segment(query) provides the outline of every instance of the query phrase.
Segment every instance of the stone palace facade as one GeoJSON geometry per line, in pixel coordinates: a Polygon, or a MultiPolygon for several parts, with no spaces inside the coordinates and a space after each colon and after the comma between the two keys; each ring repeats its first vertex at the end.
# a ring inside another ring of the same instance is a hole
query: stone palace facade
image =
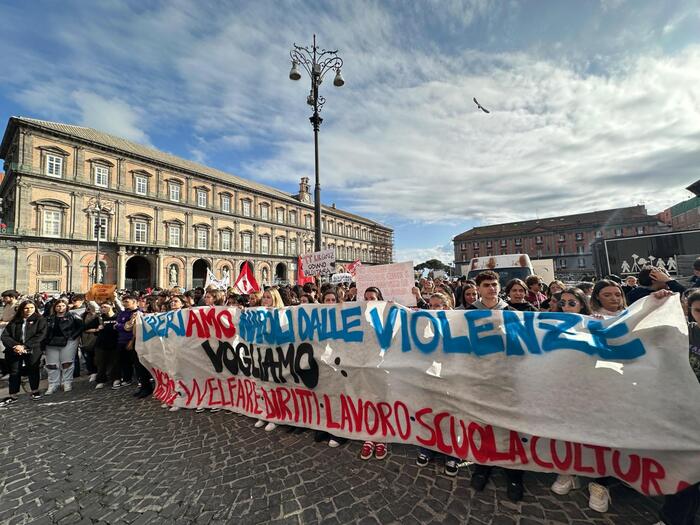
{"type": "MultiPolygon", "coordinates": [[[[228,274],[233,284],[244,261],[249,261],[260,283],[295,282],[297,256],[314,250],[314,211],[307,178],[302,178],[298,194],[293,195],[89,128],[13,116],[9,121],[0,148],[5,174],[0,186],[2,205],[0,216],[0,288],[30,292],[86,291],[94,281],[117,284],[117,288],[138,289],[174,286],[189,288],[204,285],[208,268],[219,278],[228,274]],[[95,273],[96,256],[100,265],[95,273]]],[[[334,248],[339,265],[360,259],[364,264],[383,264],[392,262],[393,230],[361,216],[324,206],[322,212],[323,248],[334,248]]]]}

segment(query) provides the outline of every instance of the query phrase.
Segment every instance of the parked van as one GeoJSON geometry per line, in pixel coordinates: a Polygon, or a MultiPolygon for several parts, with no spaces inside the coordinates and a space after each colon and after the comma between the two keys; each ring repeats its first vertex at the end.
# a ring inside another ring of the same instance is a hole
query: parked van
{"type": "Polygon", "coordinates": [[[511,279],[518,278],[524,281],[530,276],[534,274],[533,267],[528,254],[512,254],[510,255],[501,255],[481,257],[476,257],[471,260],[467,277],[473,279],[481,272],[487,270],[492,270],[499,274],[499,279],[502,290],[511,279]]]}

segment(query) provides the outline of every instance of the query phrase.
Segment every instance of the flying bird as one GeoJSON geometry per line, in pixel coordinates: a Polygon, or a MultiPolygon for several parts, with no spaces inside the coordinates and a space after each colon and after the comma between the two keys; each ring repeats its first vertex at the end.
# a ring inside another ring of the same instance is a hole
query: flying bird
{"type": "Polygon", "coordinates": [[[479,103],[475,97],[474,96],[473,100],[477,107],[485,113],[490,113],[490,111],[485,108],[479,103]]]}

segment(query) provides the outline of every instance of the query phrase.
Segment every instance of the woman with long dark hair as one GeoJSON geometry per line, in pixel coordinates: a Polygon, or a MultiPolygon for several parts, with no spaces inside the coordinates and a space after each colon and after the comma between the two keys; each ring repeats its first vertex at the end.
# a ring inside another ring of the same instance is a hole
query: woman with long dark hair
{"type": "Polygon", "coordinates": [[[41,397],[39,390],[40,372],[40,362],[42,353],[41,346],[47,334],[47,322],[38,312],[35,304],[31,301],[25,299],[18,307],[16,313],[3,332],[1,339],[5,348],[4,352],[9,370],[9,396],[2,400],[1,405],[6,406],[17,400],[21,384],[21,367],[26,367],[30,385],[32,399],[37,399],[41,397]]]}
{"type": "Polygon", "coordinates": [[[83,329],[83,323],[82,319],[68,312],[68,301],[61,299],[55,302],[47,319],[48,331],[46,337],[46,364],[49,386],[44,395],[50,395],[56,392],[62,384],[65,392],[72,390],[74,362],[78,347],[79,339],[83,329]]]}

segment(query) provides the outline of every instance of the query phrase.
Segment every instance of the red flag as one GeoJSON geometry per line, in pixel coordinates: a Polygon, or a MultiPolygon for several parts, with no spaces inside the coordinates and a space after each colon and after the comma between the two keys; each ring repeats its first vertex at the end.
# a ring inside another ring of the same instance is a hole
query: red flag
{"type": "Polygon", "coordinates": [[[249,266],[247,260],[241,269],[239,276],[233,286],[242,294],[249,294],[261,290],[249,266]]]}
{"type": "Polygon", "coordinates": [[[346,266],[346,271],[352,275],[355,276],[356,270],[358,266],[362,265],[361,260],[360,261],[359,259],[346,266]]]}
{"type": "Polygon", "coordinates": [[[302,286],[307,283],[313,283],[314,281],[313,276],[305,276],[303,269],[302,259],[298,255],[297,270],[297,274],[296,283],[302,286]]]}

